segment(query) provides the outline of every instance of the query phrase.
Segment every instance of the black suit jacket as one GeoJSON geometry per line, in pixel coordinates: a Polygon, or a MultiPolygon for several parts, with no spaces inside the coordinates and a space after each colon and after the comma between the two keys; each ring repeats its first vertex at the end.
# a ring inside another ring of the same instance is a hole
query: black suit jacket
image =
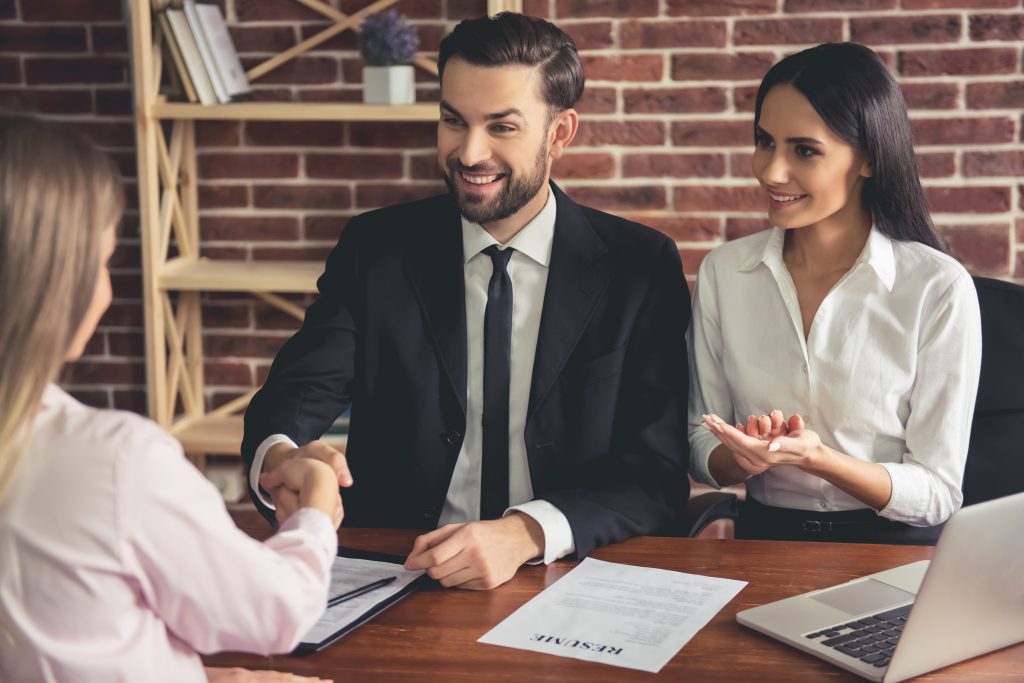
{"type": "MultiPolygon", "coordinates": [[[[319,296],[307,311],[302,327],[279,351],[267,380],[246,411],[243,456],[250,465],[256,448],[269,434],[286,433],[301,445],[320,437],[341,412],[352,406],[347,456],[355,484],[343,492],[346,525],[433,529],[438,522],[466,426],[467,363],[464,269],[460,215],[451,196],[440,196],[368,212],[349,221],[318,282],[319,296]]],[[[684,336],[689,320],[689,297],[675,243],[653,230],[577,204],[552,184],[557,204],[557,218],[530,393],[525,439],[534,495],[559,507],[571,524],[578,558],[601,545],[656,531],[688,498],[686,411],[688,377],[684,336]]]]}

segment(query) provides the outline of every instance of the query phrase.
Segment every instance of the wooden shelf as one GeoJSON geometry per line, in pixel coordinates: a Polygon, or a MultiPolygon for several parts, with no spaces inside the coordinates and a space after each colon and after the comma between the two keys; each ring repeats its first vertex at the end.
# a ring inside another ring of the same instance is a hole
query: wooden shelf
{"type": "Polygon", "coordinates": [[[439,117],[439,107],[437,103],[420,103],[409,105],[373,105],[352,103],[289,102],[243,102],[220,105],[204,105],[185,103],[158,103],[151,106],[150,113],[155,119],[216,120],[331,121],[437,121],[439,117]]]}
{"type": "Polygon", "coordinates": [[[157,279],[159,288],[163,290],[241,292],[308,293],[316,292],[316,280],[323,271],[324,265],[322,261],[236,261],[176,258],[170,261],[162,268],[157,279]]]}
{"type": "MultiPolygon", "coordinates": [[[[218,455],[240,455],[240,446],[243,434],[243,416],[213,417],[204,417],[180,422],[171,427],[171,432],[181,443],[184,450],[188,453],[218,455]]],[[[323,439],[326,443],[343,452],[347,442],[347,435],[326,435],[323,439]]]]}

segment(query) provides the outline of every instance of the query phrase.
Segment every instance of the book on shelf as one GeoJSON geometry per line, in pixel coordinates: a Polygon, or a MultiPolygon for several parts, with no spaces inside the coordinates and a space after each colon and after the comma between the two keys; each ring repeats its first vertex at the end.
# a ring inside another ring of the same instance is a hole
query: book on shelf
{"type": "Polygon", "coordinates": [[[170,75],[172,83],[179,84],[188,102],[198,102],[198,97],[181,53],[165,12],[160,12],[157,16],[157,21],[162,37],[162,48],[165,54],[164,62],[167,66],[167,70],[170,75]]]}
{"type": "Polygon", "coordinates": [[[248,95],[251,88],[222,14],[218,5],[214,2],[191,0],[184,0],[184,9],[195,34],[205,64],[218,91],[218,98],[225,102],[248,95]]]}
{"type": "Polygon", "coordinates": [[[168,7],[162,14],[169,24],[172,36],[177,46],[185,66],[185,70],[195,89],[199,102],[204,105],[216,104],[218,100],[212,82],[204,64],[197,43],[188,23],[184,10],[168,7]]]}

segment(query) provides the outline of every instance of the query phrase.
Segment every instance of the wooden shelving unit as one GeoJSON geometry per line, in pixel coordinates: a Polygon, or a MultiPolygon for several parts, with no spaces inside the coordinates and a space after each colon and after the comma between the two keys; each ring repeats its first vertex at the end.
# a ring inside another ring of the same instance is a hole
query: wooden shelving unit
{"type": "MultiPolygon", "coordinates": [[[[242,416],[254,391],[212,411],[206,410],[203,392],[204,381],[200,296],[202,292],[247,292],[301,320],[303,310],[279,294],[316,292],[315,282],[323,267],[323,262],[237,262],[200,258],[195,129],[196,120],[354,121],[436,121],[439,113],[435,103],[394,106],[339,103],[240,103],[205,105],[164,101],[158,94],[164,69],[159,45],[154,42],[152,0],[129,0],[136,138],[138,151],[138,177],[146,348],[147,397],[150,416],[178,437],[190,458],[202,468],[206,454],[237,455],[242,436],[242,416]],[[170,257],[172,242],[178,255],[170,257]]],[[[365,17],[395,4],[401,0],[377,0],[349,16],[318,0],[292,0],[318,12],[333,22],[328,28],[248,71],[251,82],[343,31],[356,29],[365,17]]],[[[488,12],[521,11],[521,0],[488,0],[488,12]]],[[[437,75],[436,63],[420,55],[413,62],[437,75]]],[[[326,437],[338,447],[344,448],[344,437],[326,437]]]]}

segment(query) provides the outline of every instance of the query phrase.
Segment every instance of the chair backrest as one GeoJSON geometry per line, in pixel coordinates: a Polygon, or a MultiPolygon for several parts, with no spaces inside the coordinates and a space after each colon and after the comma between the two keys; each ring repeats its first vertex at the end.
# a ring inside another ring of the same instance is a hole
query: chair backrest
{"type": "Polygon", "coordinates": [[[963,486],[964,504],[967,505],[1024,491],[1024,375],[1024,287],[1003,281],[975,276],[982,322],[982,360],[978,395],[974,415],[963,486]]]}

